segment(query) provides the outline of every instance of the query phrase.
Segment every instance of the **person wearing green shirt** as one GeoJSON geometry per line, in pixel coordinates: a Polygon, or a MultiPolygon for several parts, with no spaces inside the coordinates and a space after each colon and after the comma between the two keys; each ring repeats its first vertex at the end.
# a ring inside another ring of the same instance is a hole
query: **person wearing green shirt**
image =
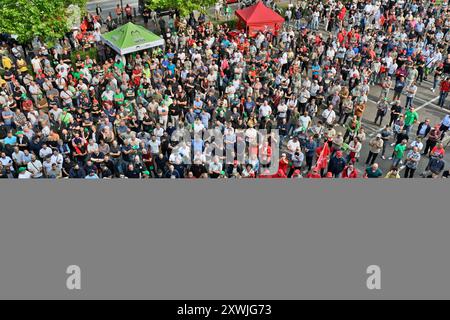
{"type": "Polygon", "coordinates": [[[419,118],[418,114],[415,110],[415,108],[411,106],[405,113],[404,120],[404,130],[406,130],[407,134],[409,134],[412,127],[418,120],[419,118]]]}
{"type": "Polygon", "coordinates": [[[394,149],[393,160],[393,167],[397,167],[400,163],[403,158],[407,145],[407,140],[405,139],[400,142],[402,143],[397,144],[394,149]]]}
{"type": "Polygon", "coordinates": [[[356,115],[354,115],[352,119],[346,124],[346,131],[344,135],[344,141],[350,141],[357,135],[359,131],[361,126],[361,122],[360,121],[356,115]]]}
{"type": "Polygon", "coordinates": [[[119,107],[123,105],[124,103],[124,96],[123,92],[119,89],[116,89],[116,91],[114,95],[114,101],[117,107],[119,107]]]}
{"type": "Polygon", "coordinates": [[[114,62],[114,66],[118,68],[121,71],[123,71],[124,67],[124,65],[121,59],[117,59],[115,63],[114,62]]]}
{"type": "Polygon", "coordinates": [[[77,81],[80,80],[81,76],[80,77],[81,73],[81,72],[79,68],[77,68],[77,70],[73,72],[72,73],[73,76],[77,81]]]}
{"type": "Polygon", "coordinates": [[[372,165],[367,167],[365,172],[366,174],[365,176],[368,178],[378,178],[382,176],[383,174],[377,163],[375,163],[372,165]]]}
{"type": "Polygon", "coordinates": [[[67,127],[73,120],[73,116],[69,113],[67,108],[64,108],[62,113],[61,113],[59,118],[59,122],[63,124],[67,127]]]}
{"type": "Polygon", "coordinates": [[[151,77],[151,71],[148,64],[146,63],[144,66],[144,67],[142,71],[144,78],[150,79],[151,77]]]}

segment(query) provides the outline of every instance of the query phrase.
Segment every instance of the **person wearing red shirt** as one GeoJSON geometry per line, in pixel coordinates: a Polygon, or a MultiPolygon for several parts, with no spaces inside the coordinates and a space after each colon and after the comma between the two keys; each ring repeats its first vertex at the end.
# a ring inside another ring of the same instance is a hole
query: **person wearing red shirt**
{"type": "Polygon", "coordinates": [[[321,178],[321,176],[316,168],[313,168],[311,172],[308,173],[306,177],[308,178],[319,179],[321,178]]]}
{"type": "Polygon", "coordinates": [[[433,157],[439,157],[441,154],[443,159],[444,156],[445,158],[445,150],[442,143],[439,143],[435,146],[434,146],[430,153],[430,158],[433,157]]]}
{"type": "Polygon", "coordinates": [[[352,160],[346,167],[345,167],[342,173],[342,178],[358,178],[359,174],[358,170],[354,167],[354,164],[352,160]]]}
{"type": "Polygon", "coordinates": [[[287,178],[286,174],[280,169],[279,169],[276,174],[272,175],[272,178],[287,178]]]}
{"type": "Polygon", "coordinates": [[[438,104],[442,109],[444,107],[445,101],[450,91],[450,78],[448,77],[441,81],[440,86],[440,94],[438,104]]]}
{"type": "Polygon", "coordinates": [[[281,157],[279,161],[279,165],[278,166],[279,170],[281,170],[286,174],[287,174],[287,170],[288,168],[289,162],[287,158],[286,153],[282,153],[281,157]]]}
{"type": "Polygon", "coordinates": [[[291,177],[292,179],[297,178],[302,178],[301,173],[301,171],[297,169],[297,171],[296,169],[291,177]]]}

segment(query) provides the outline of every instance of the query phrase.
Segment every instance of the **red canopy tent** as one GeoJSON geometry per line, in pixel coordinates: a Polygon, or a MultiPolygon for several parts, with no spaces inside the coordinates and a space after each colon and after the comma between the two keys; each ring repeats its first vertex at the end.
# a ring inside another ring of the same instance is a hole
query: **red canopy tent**
{"type": "Polygon", "coordinates": [[[280,29],[285,19],[277,13],[266,6],[260,1],[256,4],[252,6],[242,9],[236,11],[235,13],[238,17],[238,21],[237,26],[242,29],[246,30],[250,36],[255,36],[259,31],[266,32],[270,32],[276,35],[280,29]]]}

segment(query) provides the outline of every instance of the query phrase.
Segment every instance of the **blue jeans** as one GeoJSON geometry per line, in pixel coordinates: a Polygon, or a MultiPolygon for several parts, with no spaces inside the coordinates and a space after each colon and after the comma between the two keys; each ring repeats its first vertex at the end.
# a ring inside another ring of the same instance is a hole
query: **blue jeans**
{"type": "Polygon", "coordinates": [[[448,92],[441,92],[439,98],[438,106],[439,105],[442,109],[444,107],[445,101],[448,95],[448,92]]]}
{"type": "Polygon", "coordinates": [[[404,129],[409,136],[411,129],[412,126],[410,125],[404,125],[403,129],[404,129]]]}
{"type": "Polygon", "coordinates": [[[400,158],[401,159],[394,157],[393,159],[392,166],[394,167],[398,167],[398,166],[400,163],[402,159],[400,158]]]}
{"type": "Polygon", "coordinates": [[[412,105],[414,97],[406,97],[406,103],[405,108],[407,108],[412,105]]]}

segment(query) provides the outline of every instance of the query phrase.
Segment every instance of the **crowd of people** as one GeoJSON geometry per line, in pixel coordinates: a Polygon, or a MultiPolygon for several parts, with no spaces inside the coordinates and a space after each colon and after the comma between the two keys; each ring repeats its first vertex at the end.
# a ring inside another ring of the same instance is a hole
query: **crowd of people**
{"type": "Polygon", "coordinates": [[[227,24],[213,23],[203,14],[186,17],[161,18],[155,23],[165,40],[165,47],[120,56],[101,43],[99,35],[111,26],[109,21],[87,16],[79,30],[69,34],[50,49],[42,44],[39,50],[32,50],[16,43],[11,37],[5,36],[0,46],[1,65],[0,82],[0,178],[75,178],[96,179],[125,178],[408,178],[420,176],[415,172],[421,162],[427,162],[422,177],[448,177],[448,167],[444,160],[446,135],[450,125],[449,113],[438,124],[419,117],[414,100],[419,85],[426,79],[432,79],[442,110],[448,109],[447,95],[450,90],[450,12],[447,1],[401,0],[300,1],[290,5],[285,12],[286,22],[278,33],[260,32],[253,38],[231,29],[227,24]],[[379,133],[371,138],[366,134],[362,120],[367,107],[369,92],[376,86],[381,87],[375,123],[380,126],[379,133]],[[391,161],[390,169],[383,173],[378,161],[391,161]],[[269,134],[267,141],[258,142],[262,129],[269,134]],[[362,147],[370,149],[367,159],[360,159],[362,147]],[[92,47],[97,48],[95,56],[85,54],[92,47]],[[393,153],[385,154],[388,145],[393,147],[393,153]],[[268,169],[275,164],[275,173],[268,169]]]}

